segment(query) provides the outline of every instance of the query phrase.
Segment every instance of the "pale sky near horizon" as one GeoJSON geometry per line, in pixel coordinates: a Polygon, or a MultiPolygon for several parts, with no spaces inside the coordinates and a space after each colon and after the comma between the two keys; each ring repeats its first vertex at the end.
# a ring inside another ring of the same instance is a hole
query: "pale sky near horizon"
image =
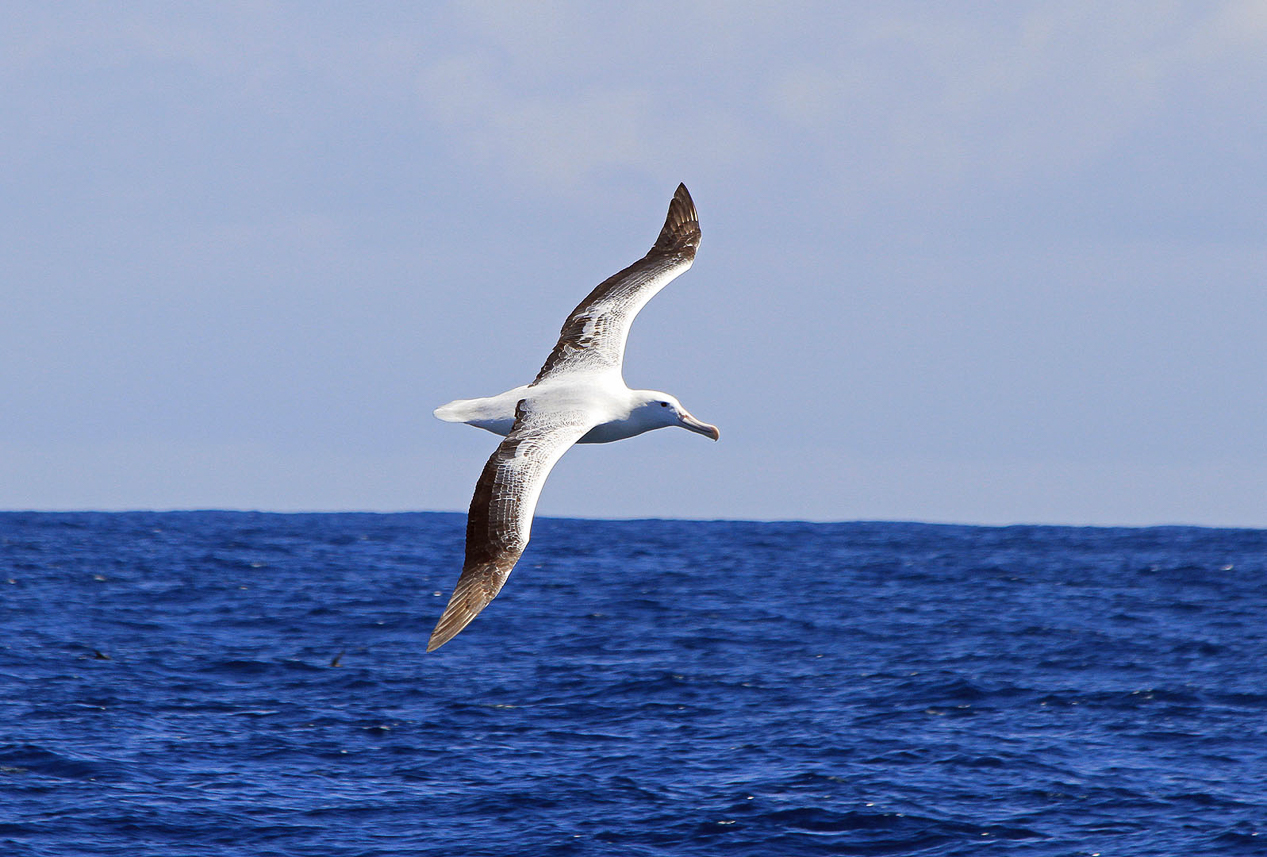
{"type": "Polygon", "coordinates": [[[679,180],[690,187],[704,235],[695,267],[654,299],[634,323],[624,369],[630,386],[667,390],[723,433],[719,444],[676,429],[569,452],[549,479],[539,515],[1030,523],[1267,525],[1267,2],[864,3],[244,3],[5,3],[0,6],[0,509],[464,510],[495,436],[433,419],[431,409],[453,398],[493,394],[533,378],[571,307],[597,283],[648,250],[679,180]]]}

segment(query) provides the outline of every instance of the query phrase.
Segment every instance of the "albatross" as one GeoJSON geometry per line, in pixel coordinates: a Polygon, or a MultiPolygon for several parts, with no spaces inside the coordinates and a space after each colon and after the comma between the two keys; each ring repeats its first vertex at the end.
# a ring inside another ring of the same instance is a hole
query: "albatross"
{"type": "Polygon", "coordinates": [[[630,389],[623,380],[622,363],[628,332],[635,316],[653,296],[692,265],[701,236],[696,209],[685,185],[677,186],[663,228],[648,254],[598,285],[567,317],[557,342],[533,382],[491,397],[455,400],[433,411],[440,420],[472,425],[505,437],[482,469],[469,509],[463,568],[452,595],[429,640],[427,652],[435,651],[464,629],[499,592],[528,543],[536,504],[550,469],[574,443],[603,443],[626,439],[660,427],[679,426],[717,441],[720,430],[693,417],[674,396],[659,391],[630,389]]]}

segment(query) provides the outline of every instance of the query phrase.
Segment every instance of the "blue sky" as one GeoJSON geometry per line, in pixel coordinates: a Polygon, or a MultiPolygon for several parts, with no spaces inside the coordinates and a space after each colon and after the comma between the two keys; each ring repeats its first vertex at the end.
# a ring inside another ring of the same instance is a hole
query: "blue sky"
{"type": "Polygon", "coordinates": [[[547,483],[538,512],[545,515],[718,517],[1267,526],[1267,1],[1182,3],[640,3],[615,11],[605,3],[5,4],[0,32],[0,284],[0,509],[181,508],[463,510],[494,436],[432,419],[436,404],[525,384],[546,356],[566,313],[594,284],[647,251],[679,180],[695,195],[705,237],[695,266],[643,310],[630,338],[625,377],[632,386],[667,390],[723,432],[720,444],[674,430],[568,453],[547,483]]]}

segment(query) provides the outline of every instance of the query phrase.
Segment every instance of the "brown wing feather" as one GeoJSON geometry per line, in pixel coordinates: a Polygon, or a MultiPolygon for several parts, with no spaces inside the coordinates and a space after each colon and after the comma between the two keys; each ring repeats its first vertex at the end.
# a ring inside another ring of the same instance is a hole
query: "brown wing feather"
{"type": "Polygon", "coordinates": [[[533,383],[537,384],[554,373],[577,368],[620,367],[629,326],[639,310],[661,288],[689,267],[695,257],[701,235],[696,208],[684,184],[680,184],[670,204],[664,225],[653,247],[643,258],[600,283],[572,312],[563,326],[557,343],[533,383]]]}
{"type": "Polygon", "coordinates": [[[488,460],[477,483],[468,515],[465,563],[454,591],[428,642],[427,651],[434,651],[457,634],[497,595],[528,543],[533,515],[540,490],[551,468],[569,447],[593,426],[579,411],[537,416],[521,401],[516,410],[516,421],[511,431],[488,460]]]}

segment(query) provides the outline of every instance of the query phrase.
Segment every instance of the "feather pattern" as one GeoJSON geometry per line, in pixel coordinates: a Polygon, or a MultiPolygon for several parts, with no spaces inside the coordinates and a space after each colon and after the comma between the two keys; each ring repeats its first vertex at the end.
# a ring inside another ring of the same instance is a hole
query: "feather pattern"
{"type": "Polygon", "coordinates": [[[454,591],[428,642],[427,651],[433,651],[461,631],[498,593],[528,543],[534,512],[542,487],[552,467],[573,443],[593,427],[594,422],[580,410],[538,412],[525,400],[517,404],[515,425],[487,462],[478,481],[468,514],[465,564],[454,591]]]}
{"type": "Polygon", "coordinates": [[[670,204],[665,223],[652,249],[641,259],[600,283],[570,314],[563,326],[557,343],[534,381],[534,386],[552,377],[569,372],[620,369],[630,326],[637,313],[662,288],[690,267],[696,254],[701,235],[696,208],[684,184],[680,184],[670,204]]]}

